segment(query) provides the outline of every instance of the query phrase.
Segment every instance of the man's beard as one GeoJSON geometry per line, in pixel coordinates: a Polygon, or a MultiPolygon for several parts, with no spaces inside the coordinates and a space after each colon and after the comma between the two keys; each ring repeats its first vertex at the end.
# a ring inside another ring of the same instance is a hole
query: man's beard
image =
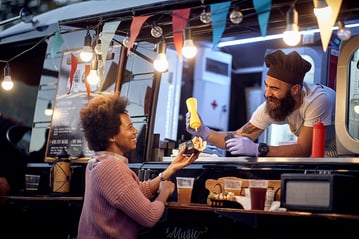
{"type": "Polygon", "coordinates": [[[277,121],[284,121],[288,115],[289,116],[292,113],[294,109],[295,103],[294,97],[288,92],[284,98],[280,99],[272,97],[265,97],[266,99],[266,113],[268,113],[271,118],[277,121]]]}

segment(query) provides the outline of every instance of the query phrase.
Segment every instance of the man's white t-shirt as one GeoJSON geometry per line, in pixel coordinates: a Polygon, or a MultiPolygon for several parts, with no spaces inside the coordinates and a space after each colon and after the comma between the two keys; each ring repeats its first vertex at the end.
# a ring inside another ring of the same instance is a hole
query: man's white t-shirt
{"type": "Polygon", "coordinates": [[[333,132],[326,132],[326,137],[327,141],[332,139],[334,135],[335,107],[335,91],[328,87],[322,85],[305,82],[303,82],[302,95],[302,103],[300,107],[294,111],[283,121],[277,121],[272,119],[265,111],[266,102],[263,102],[255,111],[250,118],[249,122],[258,128],[265,129],[272,124],[288,124],[292,133],[298,136],[303,125],[309,127],[311,127],[320,120],[325,126],[331,126],[333,132]]]}

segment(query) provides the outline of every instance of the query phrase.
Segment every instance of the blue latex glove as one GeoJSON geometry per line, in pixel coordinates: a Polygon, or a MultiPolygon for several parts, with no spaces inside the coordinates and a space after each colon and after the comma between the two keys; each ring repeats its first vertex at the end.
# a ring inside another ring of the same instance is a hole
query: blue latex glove
{"type": "Polygon", "coordinates": [[[258,144],[253,142],[252,140],[247,137],[241,136],[236,136],[227,140],[226,141],[226,147],[231,154],[236,155],[259,156],[258,155],[258,144]]]}
{"type": "Polygon", "coordinates": [[[206,141],[210,133],[210,129],[206,126],[204,125],[202,120],[200,116],[199,117],[201,122],[201,126],[197,129],[197,131],[189,126],[190,124],[190,120],[191,114],[192,113],[188,112],[186,114],[186,131],[192,135],[197,137],[201,137],[202,139],[202,140],[206,141]]]}

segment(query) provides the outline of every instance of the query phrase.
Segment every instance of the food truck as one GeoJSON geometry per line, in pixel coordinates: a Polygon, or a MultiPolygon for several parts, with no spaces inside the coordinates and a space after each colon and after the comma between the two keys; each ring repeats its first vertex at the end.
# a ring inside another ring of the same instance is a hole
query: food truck
{"type": "MultiPolygon", "coordinates": [[[[313,12],[313,1],[272,1],[265,10],[256,8],[253,1],[134,1],[119,2],[111,0],[84,2],[70,5],[35,16],[30,23],[22,22],[0,32],[0,53],[2,66],[11,68],[15,88],[19,82],[28,94],[18,92],[15,97],[10,90],[1,96],[1,111],[6,112],[10,108],[20,109],[18,114],[31,111],[33,117],[27,121],[29,138],[22,137],[13,144],[26,143],[26,173],[42,175],[38,196],[10,195],[8,212],[17,216],[17,222],[39,237],[57,234],[61,238],[75,238],[84,189],[84,169],[93,152],[86,145],[79,121],[79,110],[97,95],[117,92],[129,98],[129,113],[138,131],[137,149],[128,155],[130,168],[136,172],[141,181],[155,177],[167,167],[181,144],[193,138],[185,129],[186,99],[194,96],[197,100],[197,109],[208,128],[223,131],[234,131],[246,123],[257,106],[263,102],[264,82],[267,70],[263,57],[277,48],[287,52],[296,51],[312,63],[312,68],[304,80],[329,86],[336,91],[335,128],[337,146],[321,158],[231,156],[227,151],[209,144],[193,164],[178,172],[175,176],[190,176],[195,178],[190,206],[178,206],[176,192],[170,197],[164,217],[155,227],[141,230],[141,238],[222,238],[234,235],[252,235],[258,238],[283,237],[278,233],[283,227],[305,236],[310,229],[332,232],[353,233],[358,232],[359,218],[358,196],[355,192],[358,187],[359,153],[359,118],[358,114],[359,96],[358,78],[359,40],[359,5],[352,1],[326,1],[334,9],[329,34],[320,28],[313,12]],[[242,180],[244,186],[249,179],[269,179],[277,203],[277,210],[247,210],[240,204],[215,204],[207,197],[214,192],[218,193],[226,177],[242,180]],[[66,157],[71,163],[70,188],[66,191],[53,191],[54,169],[62,158],[62,149],[67,151],[66,157]],[[297,45],[287,46],[282,39],[286,27],[296,22],[300,25],[301,40],[297,45]],[[197,55],[188,59],[180,49],[191,36],[197,48],[197,55]],[[166,55],[168,67],[163,70],[156,69],[154,64],[160,54],[166,55]],[[350,39],[340,38],[338,20],[352,33],[350,39]],[[89,47],[95,55],[91,62],[81,59],[81,53],[89,47]],[[287,13],[293,10],[294,4],[300,17],[293,23],[287,13]],[[87,77],[93,71],[95,84],[88,84],[87,77]],[[43,115],[45,108],[53,108],[53,115],[43,115]],[[44,148],[41,155],[35,153],[44,148]]],[[[257,141],[271,145],[289,144],[297,140],[286,126],[273,125],[257,141]]]]}

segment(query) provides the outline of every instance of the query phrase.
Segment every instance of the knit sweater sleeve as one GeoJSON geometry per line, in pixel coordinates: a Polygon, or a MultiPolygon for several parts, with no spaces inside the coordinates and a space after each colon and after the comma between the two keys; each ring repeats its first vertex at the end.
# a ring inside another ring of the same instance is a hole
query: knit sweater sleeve
{"type": "Polygon", "coordinates": [[[155,195],[152,194],[150,188],[150,180],[145,180],[147,181],[139,182],[140,188],[143,193],[148,199],[152,199],[155,195]]]}
{"type": "Polygon", "coordinates": [[[137,223],[145,227],[152,227],[159,221],[164,211],[165,205],[159,201],[152,201],[147,197],[151,195],[149,188],[149,182],[144,183],[140,183],[135,173],[123,162],[119,160],[111,160],[113,159],[105,161],[102,166],[104,172],[102,172],[100,176],[105,177],[100,181],[109,182],[100,187],[107,201],[116,208],[120,210],[137,223]]]}

